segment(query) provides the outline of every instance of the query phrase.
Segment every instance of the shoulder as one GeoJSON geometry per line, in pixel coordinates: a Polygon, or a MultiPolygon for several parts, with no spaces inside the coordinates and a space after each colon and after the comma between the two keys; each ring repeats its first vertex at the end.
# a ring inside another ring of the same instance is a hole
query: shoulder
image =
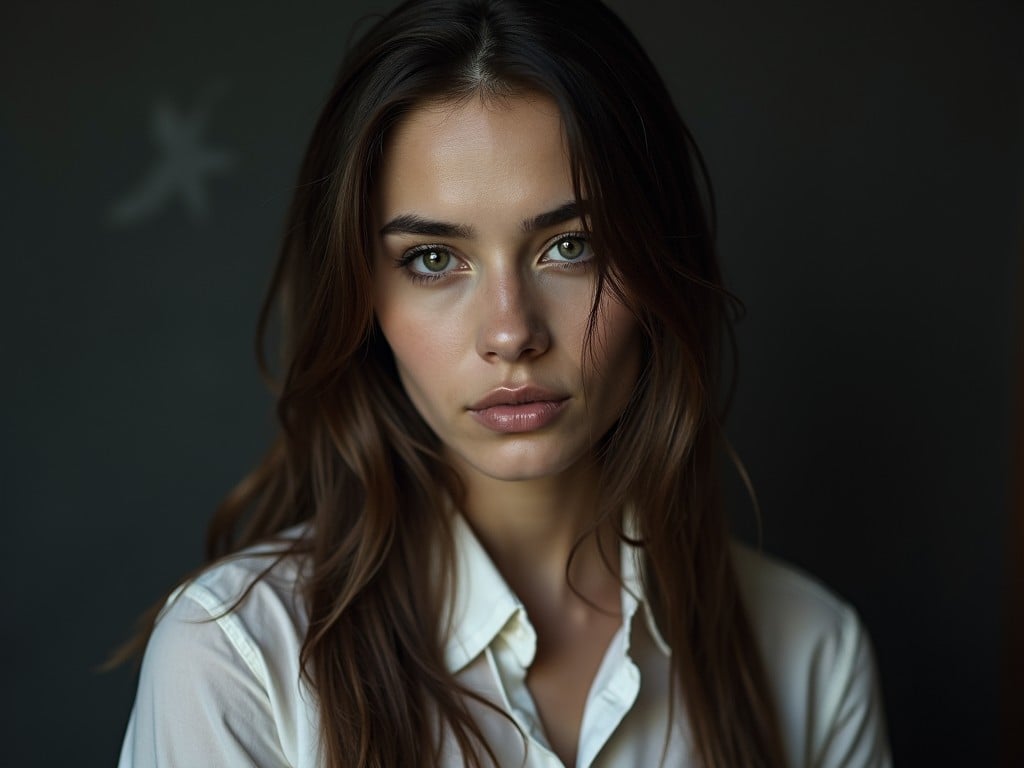
{"type": "Polygon", "coordinates": [[[739,543],[733,543],[733,557],[740,589],[755,630],[764,642],[774,645],[776,641],[795,642],[819,642],[827,636],[840,635],[859,626],[857,616],[852,608],[816,579],[791,565],[739,543]]]}
{"type": "Polygon", "coordinates": [[[301,588],[305,566],[301,557],[282,553],[282,547],[274,544],[252,548],[215,564],[173,592],[156,622],[144,655],[137,693],[122,753],[122,766],[161,764],[230,764],[244,756],[262,756],[257,764],[292,763],[315,743],[315,725],[311,722],[310,697],[302,678],[299,658],[308,623],[301,588]]]}
{"type": "Polygon", "coordinates": [[[213,564],[173,593],[158,621],[158,625],[168,616],[173,616],[176,604],[182,600],[200,605],[215,617],[220,615],[231,616],[252,624],[251,629],[280,627],[282,623],[300,625],[306,621],[302,595],[303,582],[308,573],[307,560],[304,556],[290,552],[289,547],[303,535],[304,528],[296,527],[283,533],[278,540],[250,547],[213,564]]]}
{"type": "Polygon", "coordinates": [[[270,686],[287,667],[289,675],[297,674],[298,654],[305,636],[308,620],[302,590],[307,567],[305,557],[288,552],[289,546],[302,535],[303,529],[295,528],[288,531],[277,541],[251,547],[214,564],[180,587],[169,599],[154,628],[151,646],[171,651],[177,648],[194,649],[197,645],[227,643],[261,685],[270,686]]]}
{"type": "Polygon", "coordinates": [[[739,586],[775,697],[784,738],[794,765],[818,766],[849,765],[882,766],[890,764],[883,708],[870,640],[855,610],[818,581],[794,567],[737,543],[732,550],[739,586]]]}

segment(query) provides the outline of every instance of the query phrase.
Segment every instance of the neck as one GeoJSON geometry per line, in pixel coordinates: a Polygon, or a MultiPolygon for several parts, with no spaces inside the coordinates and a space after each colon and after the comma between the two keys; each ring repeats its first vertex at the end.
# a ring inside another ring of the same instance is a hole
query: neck
{"type": "Polygon", "coordinates": [[[581,610],[589,602],[614,613],[619,611],[619,546],[612,521],[605,521],[595,529],[594,522],[598,506],[596,494],[599,467],[592,463],[582,463],[557,476],[525,481],[502,481],[472,473],[462,473],[466,492],[464,514],[498,569],[533,617],[581,610]]]}

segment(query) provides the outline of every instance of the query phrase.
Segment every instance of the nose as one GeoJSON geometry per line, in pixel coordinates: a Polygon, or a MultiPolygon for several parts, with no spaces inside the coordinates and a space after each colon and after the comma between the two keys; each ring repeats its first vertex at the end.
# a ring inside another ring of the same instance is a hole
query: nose
{"type": "Polygon", "coordinates": [[[495,277],[491,284],[478,294],[478,313],[477,350],[481,357],[492,362],[515,362],[536,357],[543,354],[550,347],[550,338],[539,288],[530,277],[516,274],[505,274],[495,277]]]}

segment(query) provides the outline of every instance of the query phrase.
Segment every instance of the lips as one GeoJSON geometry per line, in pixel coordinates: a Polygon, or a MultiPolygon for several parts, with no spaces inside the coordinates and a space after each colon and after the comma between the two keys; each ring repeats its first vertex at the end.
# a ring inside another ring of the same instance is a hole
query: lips
{"type": "Polygon", "coordinates": [[[499,433],[520,433],[541,429],[554,421],[564,409],[569,399],[568,395],[533,386],[512,388],[508,387],[500,387],[492,391],[468,408],[469,415],[484,427],[499,433]]]}
{"type": "Polygon", "coordinates": [[[515,406],[540,402],[559,402],[568,399],[567,395],[562,394],[536,386],[526,386],[522,387],[499,387],[489,393],[477,402],[469,406],[470,411],[479,411],[498,406],[515,406]]]}

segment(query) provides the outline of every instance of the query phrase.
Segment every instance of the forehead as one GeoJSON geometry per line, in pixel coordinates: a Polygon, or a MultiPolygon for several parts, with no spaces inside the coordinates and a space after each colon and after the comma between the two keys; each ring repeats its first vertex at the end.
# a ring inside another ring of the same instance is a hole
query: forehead
{"type": "Polygon", "coordinates": [[[553,200],[562,201],[573,194],[568,154],[560,112],[552,99],[538,94],[524,94],[510,97],[482,99],[477,96],[457,101],[435,101],[424,103],[406,114],[388,135],[377,185],[377,210],[381,216],[410,209],[464,207],[475,202],[476,214],[489,207],[541,207],[553,200]]]}
{"type": "Polygon", "coordinates": [[[562,124],[560,112],[555,102],[547,95],[534,92],[522,92],[515,95],[501,96],[472,95],[466,98],[452,99],[446,98],[429,100],[416,106],[400,119],[390,133],[386,146],[393,150],[412,143],[420,147],[440,141],[472,146],[481,144],[488,139],[496,139],[504,142],[511,148],[531,138],[562,138],[562,124]]]}

